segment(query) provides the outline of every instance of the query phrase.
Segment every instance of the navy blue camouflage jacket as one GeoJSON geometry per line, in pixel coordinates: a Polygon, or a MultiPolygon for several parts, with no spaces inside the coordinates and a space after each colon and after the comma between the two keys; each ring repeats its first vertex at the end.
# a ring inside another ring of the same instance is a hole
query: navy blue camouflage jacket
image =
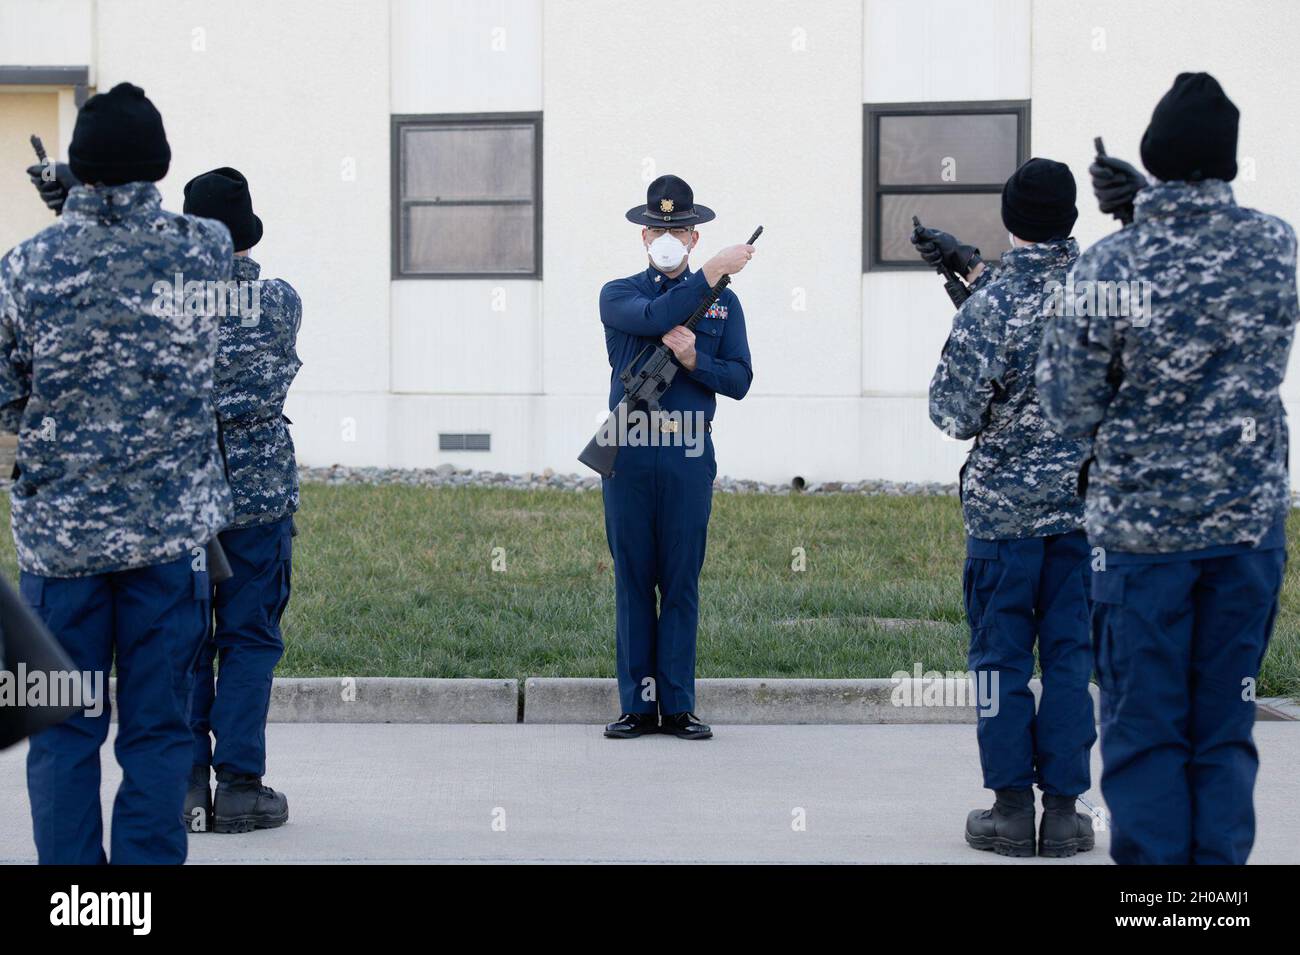
{"type": "Polygon", "coordinates": [[[1292,228],[1279,218],[1237,206],[1228,182],[1159,182],[1137,194],[1134,223],[1098,242],[1080,257],[1072,277],[1076,297],[1091,291],[1101,307],[1078,308],[1053,320],[1043,341],[1037,379],[1046,411],[1059,428],[1079,436],[1094,435],[1094,459],[1087,472],[1086,528],[1092,544],[1127,553],[1174,553],[1231,544],[1257,544],[1288,511],[1288,427],[1279,393],[1297,320],[1296,239],[1292,228]],[[1149,312],[1109,306],[1109,288],[1096,283],[1116,283],[1149,296],[1149,312]]]}
{"type": "Polygon", "coordinates": [[[281,279],[260,280],[260,264],[246,256],[234,257],[233,278],[240,283],[239,308],[221,319],[215,374],[216,400],[235,512],[232,526],[247,526],[280,520],[299,509],[299,490],[294,447],[283,412],[286,395],[301,365],[296,352],[296,339],[301,323],[301,301],[294,288],[281,279]]]}
{"type": "Polygon", "coordinates": [[[1088,453],[1088,441],[1061,436],[1045,419],[1034,380],[1034,368],[1045,323],[1055,299],[1052,288],[1061,286],[1079,253],[1075,240],[1066,238],[1019,247],[1005,252],[996,266],[976,281],[973,293],[958,312],[930,386],[930,418],[942,431],[957,439],[976,438],[959,478],[965,528],[970,536],[982,539],[1019,539],[1071,532],[1081,527],[1083,504],[1077,493],[1077,474],[1088,453]]]}
{"type": "Polygon", "coordinates": [[[57,222],[0,258],[0,429],[18,433],[18,477],[11,492],[13,533],[22,570],[42,576],[74,577],[162,563],[196,551],[230,520],[232,499],[223,474],[212,394],[218,323],[198,299],[177,311],[171,289],[177,279],[202,287],[229,279],[232,244],[226,227],[211,221],[162,211],[156,186],[140,181],[114,187],[74,187],[57,222]]]}

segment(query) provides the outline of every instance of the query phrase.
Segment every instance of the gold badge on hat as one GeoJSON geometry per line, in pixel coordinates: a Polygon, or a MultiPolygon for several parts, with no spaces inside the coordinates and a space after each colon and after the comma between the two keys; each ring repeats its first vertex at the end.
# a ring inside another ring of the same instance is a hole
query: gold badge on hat
{"type": "Polygon", "coordinates": [[[666,213],[670,213],[674,211],[674,201],[668,197],[664,199],[661,199],[659,204],[661,212],[666,213]]]}

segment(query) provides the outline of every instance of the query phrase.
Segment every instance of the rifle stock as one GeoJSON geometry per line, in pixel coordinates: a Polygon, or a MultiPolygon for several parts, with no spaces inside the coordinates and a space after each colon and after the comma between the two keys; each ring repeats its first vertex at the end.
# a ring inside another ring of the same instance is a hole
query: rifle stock
{"type": "Polygon", "coordinates": [[[619,448],[616,440],[610,441],[602,441],[603,436],[617,434],[618,406],[609,415],[605,422],[588,443],[579,456],[578,460],[595,471],[604,479],[612,475],[619,448]]]}

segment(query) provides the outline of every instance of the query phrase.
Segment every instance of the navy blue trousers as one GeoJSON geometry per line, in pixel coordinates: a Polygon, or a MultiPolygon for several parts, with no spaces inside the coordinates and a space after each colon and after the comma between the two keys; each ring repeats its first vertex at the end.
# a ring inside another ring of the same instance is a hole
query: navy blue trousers
{"type": "Polygon", "coordinates": [[[20,578],[20,592],[63,646],[79,670],[109,673],[116,662],[118,729],[114,749],[124,777],[113,805],[110,855],[105,855],[100,790],[100,749],[109,732],[110,714],[107,699],[99,717],[81,714],[32,736],[27,763],[28,783],[38,860],[47,864],[167,864],[183,864],[187,853],[187,834],[181,818],[190,760],[187,708],[196,657],[208,625],[210,584],[207,570],[195,571],[189,555],[169,563],[78,578],[44,577],[23,572],[20,578]]]}
{"type": "Polygon", "coordinates": [[[622,447],[619,452],[614,475],[602,481],[606,530],[615,571],[616,601],[616,660],[621,710],[633,713],[679,713],[695,710],[695,663],[698,611],[698,578],[704,561],[716,465],[712,440],[706,433],[702,453],[691,458],[684,447],[622,447]]]}
{"type": "Polygon", "coordinates": [[[1248,689],[1256,680],[1275,621],[1286,556],[1282,548],[1207,559],[1112,566],[1092,576],[1094,646],[1102,699],[1102,792],[1112,817],[1111,856],[1120,864],[1245,864],[1255,837],[1253,791],[1259,760],[1252,736],[1256,708],[1248,689]]]}
{"type": "Polygon", "coordinates": [[[1087,586],[1090,551],[1083,531],[1054,536],[990,541],[968,538],[964,578],[965,607],[971,627],[969,666],[981,680],[997,678],[996,715],[979,715],[977,733],[984,784],[989,789],[1026,789],[1036,782],[1045,793],[1075,797],[1090,788],[1089,752],[1097,737],[1089,686],[1092,667],[1087,586]],[[1028,684],[1033,674],[1035,642],[1042,674],[1042,696],[1037,708],[1028,684]]]}
{"type": "Polygon", "coordinates": [[[214,766],[218,773],[264,776],[266,758],[265,728],[270,702],[273,672],[284,651],[279,623],[289,600],[291,580],[292,519],[287,517],[280,521],[224,531],[219,536],[234,575],[214,586],[214,627],[199,656],[190,720],[193,737],[193,764],[214,766]]]}

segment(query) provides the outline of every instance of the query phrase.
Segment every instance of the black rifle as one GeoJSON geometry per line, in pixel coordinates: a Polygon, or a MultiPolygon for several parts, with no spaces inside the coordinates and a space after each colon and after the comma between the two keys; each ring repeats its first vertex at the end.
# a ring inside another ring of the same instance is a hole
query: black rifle
{"type": "MultiPolygon", "coordinates": [[[[662,344],[644,346],[621,373],[620,378],[625,390],[624,396],[577,458],[604,478],[612,475],[619,448],[617,437],[620,411],[625,421],[627,414],[643,403],[651,415],[660,411],[659,399],[669,388],[679,367],[670,348],[662,344]],[[650,357],[641,363],[648,351],[650,357]]],[[[731,275],[724,275],[708,293],[688,319],[682,325],[692,331],[717,300],[730,281],[731,275]]],[[[753,245],[764,230],[760,225],[746,244],[753,245]]]]}
{"type": "MultiPolygon", "coordinates": [[[[961,281],[954,272],[941,262],[935,266],[935,271],[944,277],[944,291],[948,293],[948,298],[953,300],[953,304],[958,308],[962,308],[962,303],[971,297],[971,289],[966,287],[966,283],[961,281]]],[[[925,229],[917,217],[913,216],[910,221],[918,229],[925,229]]]]}
{"type": "Polygon", "coordinates": [[[233,575],[233,571],[218,537],[214,535],[206,546],[206,559],[210,580],[214,584],[223,582],[230,579],[233,575]]]}
{"type": "MultiPolygon", "coordinates": [[[[970,289],[941,261],[936,267],[936,271],[945,278],[944,287],[954,306],[958,308],[971,296],[970,289]]],[[[919,230],[923,227],[918,217],[914,215],[913,219],[914,227],[919,230]]]]}
{"type": "MultiPolygon", "coordinates": [[[[70,657],[41,621],[4,579],[0,576],[0,668],[14,674],[21,663],[29,674],[40,672],[48,675],[51,688],[58,683],[56,675],[69,675],[77,669],[70,657]]],[[[57,704],[51,697],[42,706],[0,705],[0,750],[5,748],[32,734],[62,721],[81,711],[82,707],[64,699],[57,704]]],[[[83,699],[87,705],[92,701],[83,699]]]]}

